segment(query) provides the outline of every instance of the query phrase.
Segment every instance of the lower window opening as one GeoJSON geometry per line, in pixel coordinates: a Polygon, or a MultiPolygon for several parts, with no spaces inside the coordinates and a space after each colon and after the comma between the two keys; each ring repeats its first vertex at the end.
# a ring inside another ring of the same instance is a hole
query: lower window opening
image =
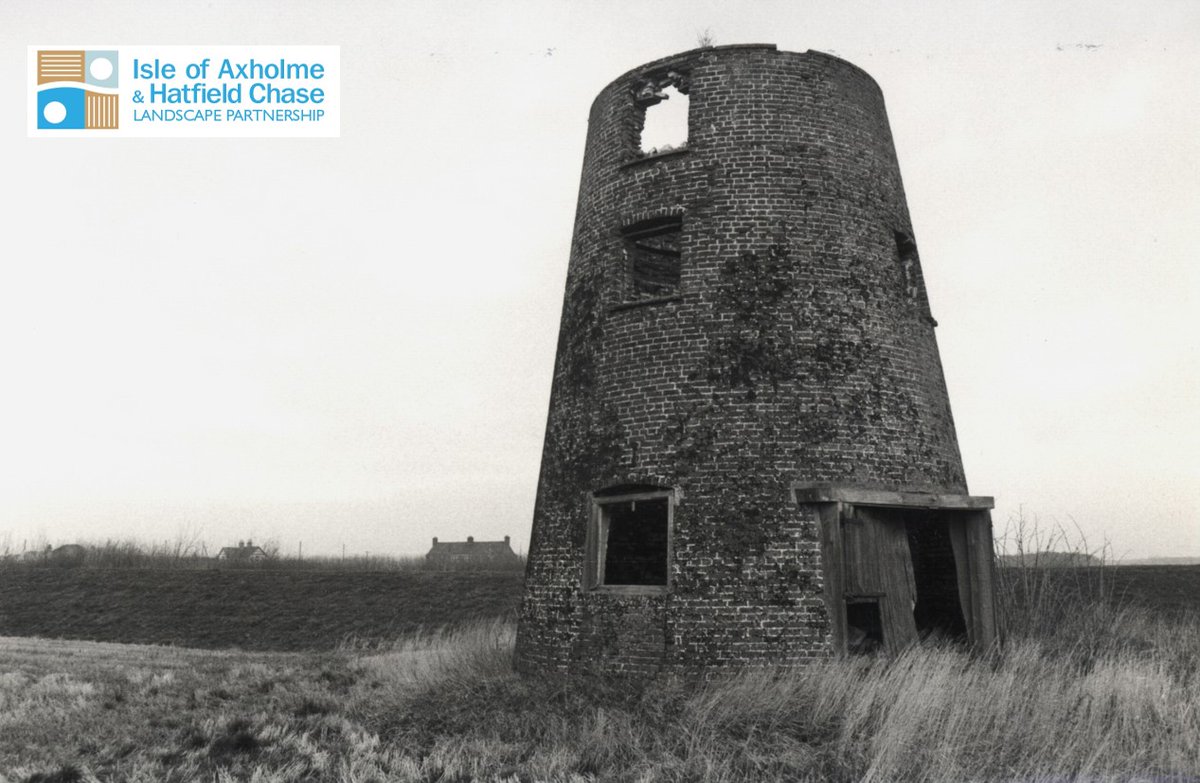
{"type": "Polygon", "coordinates": [[[605,539],[601,543],[603,555],[600,585],[632,585],[665,586],[667,582],[668,533],[669,521],[669,500],[665,497],[605,503],[601,507],[603,522],[601,529],[605,539]]]}

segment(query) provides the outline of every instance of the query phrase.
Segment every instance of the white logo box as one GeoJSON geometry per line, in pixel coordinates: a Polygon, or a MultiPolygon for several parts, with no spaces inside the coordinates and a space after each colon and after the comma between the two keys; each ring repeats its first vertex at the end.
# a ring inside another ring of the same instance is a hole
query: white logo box
{"type": "Polygon", "coordinates": [[[339,137],[340,133],[340,47],[327,45],[197,45],[45,44],[28,46],[28,136],[40,138],[193,137],[339,137]],[[115,128],[110,108],[96,127],[63,127],[63,105],[44,96],[39,110],[39,92],[64,88],[87,91],[89,104],[117,102],[115,128]],[[101,54],[117,52],[116,74],[109,73],[107,60],[84,76],[60,65],[63,57],[46,57],[46,52],[80,52],[101,54]],[[39,52],[43,53],[42,81],[39,85],[39,52]]]}

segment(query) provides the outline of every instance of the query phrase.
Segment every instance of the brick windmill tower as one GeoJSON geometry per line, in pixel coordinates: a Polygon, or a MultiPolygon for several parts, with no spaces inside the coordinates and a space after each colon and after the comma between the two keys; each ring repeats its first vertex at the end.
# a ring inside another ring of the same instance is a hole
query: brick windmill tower
{"type": "Polygon", "coordinates": [[[638,67],[606,86],[592,105],[564,302],[517,644],[517,667],[525,672],[582,671],[647,675],[663,670],[690,672],[757,664],[798,664],[817,657],[899,647],[930,633],[985,646],[996,636],[992,594],[991,498],[968,495],[928,302],[881,91],[867,73],[829,54],[780,52],[772,44],[702,48],[638,67]],[[660,113],[686,103],[686,137],[651,147],[644,138],[660,113]]]}

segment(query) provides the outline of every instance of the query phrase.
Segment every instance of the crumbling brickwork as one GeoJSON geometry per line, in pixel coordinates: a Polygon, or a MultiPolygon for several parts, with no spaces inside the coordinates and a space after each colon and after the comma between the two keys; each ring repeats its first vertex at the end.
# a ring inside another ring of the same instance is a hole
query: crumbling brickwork
{"type": "Polygon", "coordinates": [[[966,489],[923,280],[881,92],[867,73],[833,56],[752,45],[699,49],[634,69],[605,88],[592,105],[564,303],[517,646],[518,667],[524,671],[590,671],[645,675],[661,671],[698,672],[757,663],[795,664],[828,654],[830,622],[822,594],[822,564],[816,508],[791,502],[794,482],[842,482],[869,488],[962,493],[966,489]],[[601,512],[593,494],[623,487],[668,491],[673,499],[667,587],[611,588],[588,577],[601,512]],[[648,89],[670,81],[690,98],[687,148],[650,156],[638,151],[648,89]],[[671,225],[678,219],[678,283],[636,293],[629,242],[639,226],[671,225]]]}

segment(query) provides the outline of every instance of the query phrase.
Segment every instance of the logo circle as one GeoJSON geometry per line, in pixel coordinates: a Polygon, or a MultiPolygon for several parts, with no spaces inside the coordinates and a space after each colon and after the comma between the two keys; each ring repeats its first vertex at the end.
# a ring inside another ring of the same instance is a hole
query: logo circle
{"type": "Polygon", "coordinates": [[[106,57],[97,57],[91,61],[88,68],[91,76],[95,79],[99,81],[107,80],[112,75],[114,68],[112,61],[106,57]]]}
{"type": "Polygon", "coordinates": [[[43,116],[48,123],[55,125],[60,123],[67,117],[67,111],[65,105],[58,101],[51,101],[46,104],[43,109],[43,116]]]}

